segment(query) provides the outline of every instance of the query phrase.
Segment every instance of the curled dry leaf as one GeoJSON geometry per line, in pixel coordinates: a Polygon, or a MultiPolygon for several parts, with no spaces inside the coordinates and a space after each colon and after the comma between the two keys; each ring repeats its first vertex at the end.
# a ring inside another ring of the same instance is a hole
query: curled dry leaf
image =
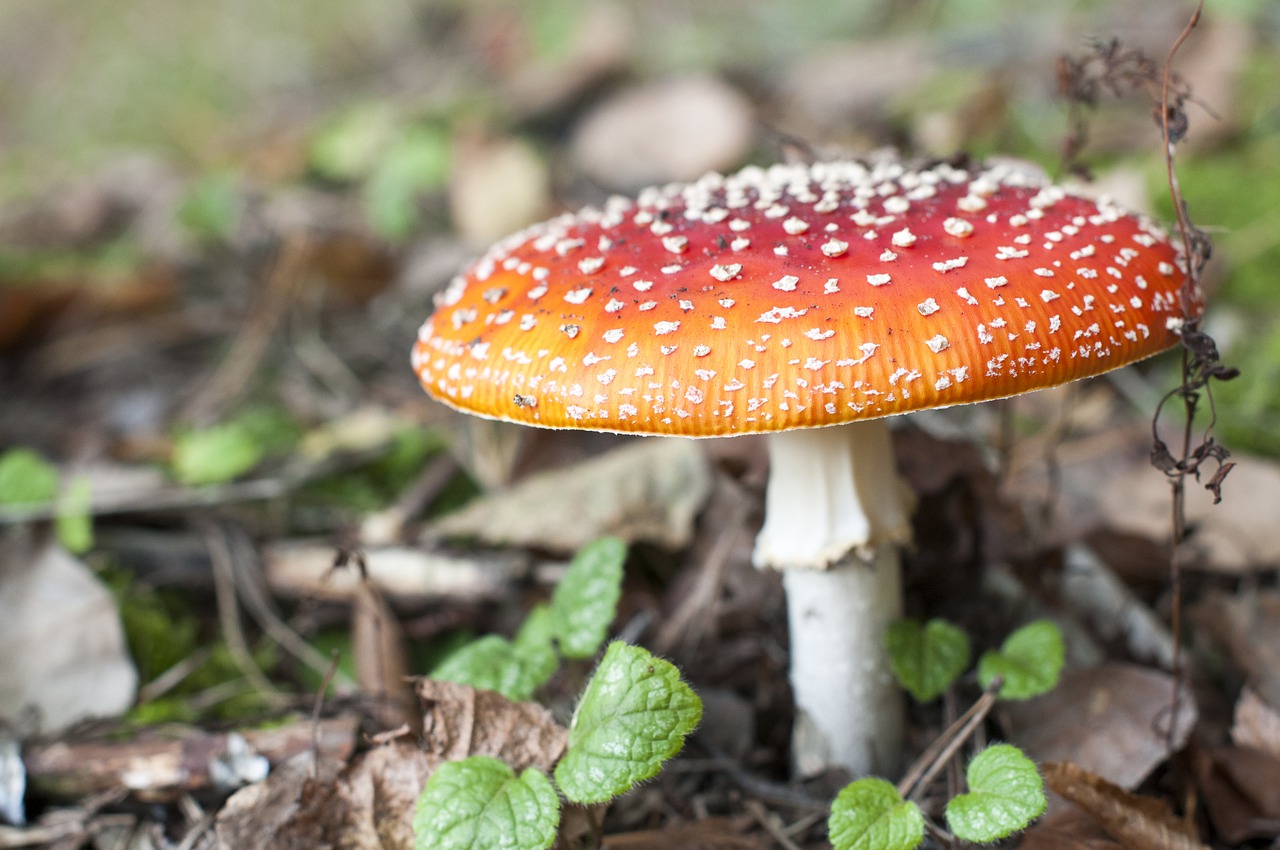
{"type": "Polygon", "coordinates": [[[221,850],[413,850],[412,815],[417,799],[437,765],[475,755],[491,755],[503,760],[518,772],[535,766],[548,773],[564,751],[567,735],[546,709],[532,703],[514,703],[497,694],[456,684],[423,679],[415,684],[424,705],[423,740],[399,737],[356,758],[345,768],[334,759],[323,759],[314,774],[308,752],[284,764],[267,779],[232,796],[215,823],[221,850]]]}
{"type": "Polygon", "coordinates": [[[1177,819],[1162,800],[1133,794],[1072,762],[1048,762],[1041,765],[1041,771],[1049,788],[1082,808],[1098,820],[1108,832],[1130,850],[1208,850],[1187,826],[1177,819]]]}
{"type": "Polygon", "coordinates": [[[688,440],[635,440],[603,456],[573,466],[535,474],[508,489],[478,499],[431,525],[427,533],[433,537],[470,537],[489,544],[534,547],[563,552],[575,551],[601,536],[618,536],[630,543],[643,541],[674,549],[684,548],[692,537],[693,521],[711,491],[711,474],[702,449],[688,440]]]}
{"type": "Polygon", "coordinates": [[[548,710],[538,704],[513,702],[494,692],[475,689],[466,685],[429,679],[418,679],[416,686],[417,693],[424,705],[423,732],[425,751],[443,761],[455,761],[474,755],[488,755],[500,758],[518,773],[535,766],[548,774],[565,750],[568,732],[555,722],[548,710]]]}
{"type": "Polygon", "coordinates": [[[219,850],[413,850],[412,809],[432,771],[441,761],[423,752],[416,742],[401,739],[387,746],[373,749],[343,769],[336,760],[323,759],[313,772],[310,753],[302,753],[262,782],[233,794],[219,814],[215,826],[219,850]]]}
{"type": "Polygon", "coordinates": [[[376,589],[367,581],[362,581],[358,587],[352,612],[352,647],[359,683],[364,692],[375,698],[378,721],[385,727],[394,727],[410,720],[414,701],[412,691],[406,682],[410,672],[403,631],[395,614],[376,589]]]}
{"type": "Polygon", "coordinates": [[[1025,832],[1019,845],[1019,850],[1125,850],[1125,846],[1111,838],[1095,819],[1079,808],[1071,807],[1056,812],[1038,821],[1025,832]]]}

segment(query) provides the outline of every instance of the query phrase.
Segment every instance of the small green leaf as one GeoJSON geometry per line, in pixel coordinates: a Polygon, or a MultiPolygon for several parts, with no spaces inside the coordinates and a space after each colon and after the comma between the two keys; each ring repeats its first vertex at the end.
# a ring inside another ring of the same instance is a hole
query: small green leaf
{"type": "Polygon", "coordinates": [[[924,834],[924,821],[920,809],[914,802],[904,801],[894,785],[880,778],[870,777],[855,781],[844,788],[833,802],[828,823],[829,840],[834,850],[911,850],[922,842],[924,834]]]}
{"type": "Polygon", "coordinates": [[[212,241],[226,239],[237,227],[243,213],[243,201],[237,177],[229,172],[214,172],[203,176],[189,187],[177,211],[177,220],[190,234],[202,240],[212,241]]]}
{"type": "Polygon", "coordinates": [[[490,635],[471,642],[452,654],[430,673],[432,678],[469,685],[475,688],[495,691],[514,701],[529,700],[536,690],[554,672],[556,661],[554,654],[550,654],[550,667],[548,671],[546,654],[523,652],[505,638],[495,635],[490,635]]]}
{"type": "Polygon", "coordinates": [[[514,771],[502,761],[488,756],[473,756],[462,761],[445,763],[434,771],[418,801],[413,821],[415,850],[475,850],[479,848],[507,848],[511,850],[544,850],[554,842],[559,824],[559,801],[549,779],[536,768],[529,768],[517,777],[514,771]]]}
{"type": "Polygon", "coordinates": [[[90,511],[92,499],[91,485],[89,479],[84,477],[76,477],[66,489],[58,501],[55,519],[55,528],[58,539],[68,551],[78,554],[88,551],[93,545],[93,534],[92,517],[90,511]]]}
{"type": "Polygon", "coordinates": [[[409,236],[418,223],[418,198],[422,193],[441,188],[447,179],[451,155],[451,142],[446,130],[424,126],[408,129],[382,154],[365,185],[365,202],[372,225],[379,235],[391,240],[400,240],[409,236]]]}
{"type": "Polygon", "coordinates": [[[232,480],[249,471],[260,461],[264,453],[261,445],[249,428],[241,421],[237,420],[207,428],[185,432],[175,438],[171,463],[174,476],[181,482],[188,485],[202,485],[222,483],[232,480]]]}
{"type": "Polygon", "coordinates": [[[620,595],[627,548],[625,542],[615,537],[605,537],[590,543],[578,552],[556,589],[551,604],[552,620],[561,653],[568,658],[589,658],[598,651],[616,614],[616,608],[620,595]]]}
{"type": "Polygon", "coordinates": [[[0,505],[30,505],[50,502],[56,497],[58,486],[58,474],[56,469],[33,451],[23,448],[13,448],[0,455],[0,505]]]}
{"type": "Polygon", "coordinates": [[[932,619],[922,626],[917,620],[903,619],[891,623],[885,634],[885,645],[889,653],[891,669],[901,685],[911,693],[916,700],[922,703],[930,701],[946,691],[968,666],[970,657],[970,646],[966,634],[955,626],[941,619],[932,619]]]}
{"type": "Polygon", "coordinates": [[[990,843],[1004,838],[1026,827],[1045,810],[1046,804],[1043,782],[1033,762],[1016,747],[1008,744],[996,744],[985,749],[972,760],[965,774],[970,792],[953,798],[946,807],[946,818],[952,832],[961,840],[974,843],[990,843]]]}
{"type": "Polygon", "coordinates": [[[1001,699],[1020,700],[1028,699],[1052,690],[1057,684],[1064,662],[1064,647],[1061,631],[1052,621],[1038,620],[1021,627],[1009,636],[998,651],[987,651],[980,660],[978,670],[979,681],[985,689],[998,675],[1005,679],[998,694],[1001,699]]]}
{"type": "Polygon", "coordinates": [[[389,103],[373,102],[352,107],[319,131],[312,139],[309,154],[310,165],[321,177],[336,181],[353,181],[365,176],[373,169],[378,159],[395,135],[397,118],[389,103]]]}
{"type": "Polygon", "coordinates": [[[697,726],[703,710],[698,696],[681,680],[678,668],[641,648],[614,641],[607,649],[576,709],[570,728],[567,751],[555,769],[555,779],[565,798],[578,803],[604,802],[658,773],[664,761],[676,754],[683,745],[684,737],[697,726]]]}

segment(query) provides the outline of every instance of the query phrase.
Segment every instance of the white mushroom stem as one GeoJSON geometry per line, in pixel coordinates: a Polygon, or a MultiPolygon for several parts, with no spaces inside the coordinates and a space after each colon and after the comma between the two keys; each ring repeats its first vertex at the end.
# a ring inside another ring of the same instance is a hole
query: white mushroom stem
{"type": "Polygon", "coordinates": [[[797,772],[807,776],[836,765],[857,774],[890,774],[897,768],[902,734],[902,694],[892,679],[883,645],[884,629],[902,613],[898,545],[910,538],[909,499],[895,469],[888,428],[883,418],[838,427],[780,432],[769,435],[771,469],[766,501],[766,521],[755,546],[755,565],[781,569],[788,602],[792,685],[797,707],[797,721],[793,736],[793,759],[797,772]]]}

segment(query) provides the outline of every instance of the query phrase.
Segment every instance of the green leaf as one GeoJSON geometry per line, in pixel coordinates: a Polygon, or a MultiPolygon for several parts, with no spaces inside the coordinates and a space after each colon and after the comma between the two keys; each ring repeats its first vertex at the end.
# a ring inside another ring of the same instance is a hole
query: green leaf
{"type": "Polygon", "coordinates": [[[56,469],[33,451],[23,448],[12,448],[0,456],[0,505],[30,505],[50,502],[56,497],[58,486],[58,474],[56,469]]]}
{"type": "Polygon", "coordinates": [[[495,691],[514,701],[528,700],[555,668],[555,657],[551,656],[552,668],[547,672],[545,655],[524,655],[509,641],[501,636],[490,635],[471,642],[452,654],[431,673],[431,678],[465,684],[480,689],[495,691]]]}
{"type": "Polygon", "coordinates": [[[177,210],[177,220],[190,233],[199,239],[211,241],[225,239],[235,230],[243,213],[243,202],[237,177],[229,172],[215,172],[203,176],[188,189],[177,210]]]}
{"type": "Polygon", "coordinates": [[[614,641],[607,649],[576,709],[570,728],[567,751],[555,769],[555,779],[564,796],[575,803],[605,802],[658,773],[663,762],[681,750],[685,736],[696,727],[703,709],[699,697],[681,680],[678,668],[641,648],[614,641]]]}
{"type": "Polygon", "coordinates": [[[434,771],[418,801],[413,821],[415,850],[477,850],[481,848],[505,848],[509,850],[545,850],[555,839],[559,822],[559,801],[549,779],[536,768],[529,768],[517,777],[514,771],[502,761],[488,756],[473,756],[462,761],[445,763],[434,771]]]}
{"type": "Polygon", "coordinates": [[[891,624],[885,634],[885,645],[889,653],[891,669],[901,685],[911,693],[916,700],[922,703],[930,701],[946,691],[968,666],[970,657],[970,646],[966,634],[955,626],[941,619],[934,619],[922,625],[916,620],[902,619],[891,624]]]}
{"type": "Polygon", "coordinates": [[[370,172],[395,134],[397,118],[389,103],[373,102],[352,107],[318,132],[312,140],[309,153],[310,166],[322,177],[336,181],[350,181],[359,179],[370,172]]]}
{"type": "Polygon", "coordinates": [[[924,834],[923,814],[914,802],[904,801],[895,786],[880,778],[870,777],[855,781],[844,788],[833,802],[828,823],[829,840],[834,850],[911,850],[922,842],[924,834]]]}
{"type": "Polygon", "coordinates": [[[90,479],[83,477],[76,477],[62,495],[57,504],[55,520],[55,528],[58,539],[68,551],[78,554],[88,551],[93,545],[93,533],[92,518],[90,510],[92,498],[90,479]]]}
{"type": "Polygon", "coordinates": [[[537,605],[529,614],[513,640],[513,648],[526,668],[530,677],[536,680],[535,689],[549,680],[559,666],[560,661],[553,644],[554,632],[553,619],[550,608],[545,605],[537,605]]]}
{"type": "Polygon", "coordinates": [[[987,651],[980,660],[978,671],[979,681],[985,689],[998,676],[1003,676],[1004,682],[998,694],[1000,698],[1014,700],[1028,699],[1050,691],[1056,686],[1064,663],[1064,647],[1061,631],[1052,621],[1040,620],[1025,625],[1011,634],[998,651],[987,651]]]}
{"type": "Polygon", "coordinates": [[[409,236],[418,223],[418,198],[421,193],[441,188],[446,181],[450,164],[450,138],[445,130],[433,127],[417,127],[408,130],[382,155],[365,185],[365,202],[372,225],[379,235],[391,240],[401,240],[409,236]]]}
{"type": "Polygon", "coordinates": [[[974,843],[990,843],[1004,838],[1024,828],[1045,811],[1046,803],[1043,782],[1033,762],[1016,747],[1008,744],[996,744],[985,749],[970,762],[966,775],[970,792],[953,798],[946,807],[946,818],[952,832],[962,840],[974,843]]]}
{"type": "Polygon", "coordinates": [[[184,432],[175,438],[171,463],[173,474],[181,482],[188,485],[202,485],[222,483],[232,480],[249,471],[263,458],[264,450],[249,427],[243,422],[238,420],[202,429],[184,432]]]}
{"type": "Polygon", "coordinates": [[[588,544],[577,553],[555,591],[551,604],[552,620],[561,653],[567,658],[589,658],[598,651],[616,614],[616,608],[620,595],[627,548],[625,542],[615,537],[605,537],[588,544]]]}

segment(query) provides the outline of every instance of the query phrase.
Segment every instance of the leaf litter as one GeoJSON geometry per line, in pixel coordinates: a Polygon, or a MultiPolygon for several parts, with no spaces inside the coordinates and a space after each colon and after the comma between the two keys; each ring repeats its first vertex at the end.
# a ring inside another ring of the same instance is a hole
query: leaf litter
{"type": "MultiPolygon", "coordinates": [[[[524,187],[512,214],[605,200],[568,140],[653,69],[636,59],[661,12],[637,22],[598,6],[580,19],[531,27],[530,12],[424,21],[431,56],[387,58],[394,77],[423,96],[406,108],[388,94],[390,131],[441,144],[461,165],[455,180],[388,189],[357,171],[316,178],[304,140],[333,97],[317,95],[310,120],[282,109],[286,124],[218,152],[252,165],[228,180],[217,168],[194,176],[158,158],[135,158],[24,202],[0,202],[0,242],[21,246],[24,266],[0,265],[0,445],[35,447],[66,472],[116,469],[131,481],[124,495],[91,489],[98,541],[85,564],[111,559],[149,580],[206,574],[182,592],[205,600],[201,631],[214,632],[206,547],[183,545],[210,515],[237,528],[266,568],[269,614],[312,641],[337,639],[365,677],[364,693],[326,692],[315,730],[320,755],[271,751],[256,730],[235,724],[255,753],[271,753],[272,774],[225,799],[200,784],[228,743],[201,712],[251,690],[241,678],[180,695],[201,733],[155,751],[196,763],[184,781],[132,790],[194,793],[225,847],[410,847],[406,813],[439,760],[488,751],[516,764],[555,766],[579,669],[551,680],[546,711],[440,683],[415,684],[429,710],[378,717],[378,695],[397,691],[459,627],[510,634],[531,605],[548,597],[548,555],[560,557],[605,533],[635,542],[615,631],[663,644],[697,690],[718,691],[703,724],[733,728],[692,740],[689,758],[610,807],[603,824],[611,847],[825,847],[815,813],[832,795],[786,785],[791,705],[785,676],[785,634],[773,580],[746,565],[760,488],[758,446],[645,441],[606,453],[585,438],[564,456],[542,437],[491,447],[489,466],[470,462],[458,438],[445,474],[409,468],[389,496],[334,494],[330,477],[364,474],[390,451],[386,440],[312,456],[300,447],[265,455],[229,482],[180,485],[168,477],[179,427],[232,422],[249,403],[274,403],[310,436],[349,416],[455,433],[456,421],[421,397],[401,361],[431,292],[441,290],[467,252],[456,229],[484,239],[498,177],[524,187]],[[335,552],[362,543],[371,584],[331,570],[335,552]],[[465,91],[507,117],[471,114],[454,136],[449,102],[465,91]],[[116,543],[141,530],[159,542],[161,571],[142,570],[134,548],[116,543]],[[369,203],[384,204],[398,232],[378,232],[369,203]],[[406,482],[423,473],[425,491],[410,499],[406,482]],[[48,250],[75,262],[47,265],[48,250]]],[[[1101,665],[1070,671],[1057,693],[995,712],[982,733],[1021,743],[1038,758],[1064,754],[1127,791],[1067,768],[1077,795],[1093,794],[1092,817],[1054,815],[1027,831],[1023,847],[1102,848],[1162,840],[1223,846],[1275,835],[1275,800],[1253,778],[1275,773],[1279,691],[1272,680],[1274,533],[1269,462],[1237,454],[1224,506],[1201,505],[1189,487],[1191,537],[1183,554],[1192,624],[1183,658],[1197,680],[1170,729],[1169,592],[1119,547],[1091,547],[1089,594],[1079,592],[1081,540],[1104,530],[1160,551],[1168,535],[1168,482],[1147,471],[1141,420],[1119,403],[1095,405],[1054,431],[1054,413],[1029,404],[1005,430],[991,410],[958,411],[898,429],[898,458],[922,497],[915,521],[921,546],[907,558],[909,612],[958,622],[981,654],[1028,619],[1051,614],[1101,665]],[[1001,432],[1042,454],[1046,474],[1031,487],[974,445],[999,446],[1001,432]],[[1198,836],[1185,831],[1184,796],[1171,789],[1198,791],[1209,814],[1198,836]],[[1203,676],[1203,650],[1216,652],[1213,678],[1203,676]]],[[[821,142],[987,144],[989,124],[1041,126],[1044,42],[1029,55],[990,51],[971,91],[955,64],[968,44],[951,30],[915,26],[904,11],[888,11],[874,41],[741,57],[714,81],[755,116],[753,127],[722,126],[726,147],[774,150],[786,133],[821,142]],[[921,107],[941,74],[957,89],[954,108],[921,107]],[[909,53],[928,60],[891,83],[878,64],[909,53]]],[[[32,841],[86,836],[126,810],[121,772],[75,773],[94,737],[75,730],[48,741],[21,734],[31,779],[32,841]],[[49,820],[67,800],[38,768],[64,745],[63,779],[114,791],[111,798],[82,797],[71,827],[58,834],[49,820]]],[[[314,710],[313,685],[294,660],[271,658],[242,574],[228,610],[252,612],[242,651],[295,699],[279,717],[295,750],[314,710]]],[[[1251,29],[1216,24],[1196,61],[1215,72],[1184,70],[1205,99],[1238,98],[1240,60],[1256,42],[1251,29]]],[[[1148,118],[1100,109],[1089,138],[1099,147],[1149,156],[1148,118]]],[[[210,839],[201,814],[165,796],[172,832],[210,839]]],[[[944,707],[912,710],[913,751],[947,725],[944,707]]],[[[144,736],[122,735],[106,764],[151,752],[144,736]]],[[[1239,140],[1248,125],[1230,103],[1212,105],[1229,118],[1213,134],[1239,140]]],[[[1156,397],[1168,382],[1156,371],[1123,386],[1156,397]]],[[[1156,56],[1174,34],[1152,25],[1142,35],[1156,56]]],[[[4,523],[39,523],[56,515],[54,504],[4,523]]],[[[1086,29],[1104,32],[1118,20],[1101,10],[1086,29]]],[[[3,573],[32,569],[24,558],[4,558],[3,573]]]]}

